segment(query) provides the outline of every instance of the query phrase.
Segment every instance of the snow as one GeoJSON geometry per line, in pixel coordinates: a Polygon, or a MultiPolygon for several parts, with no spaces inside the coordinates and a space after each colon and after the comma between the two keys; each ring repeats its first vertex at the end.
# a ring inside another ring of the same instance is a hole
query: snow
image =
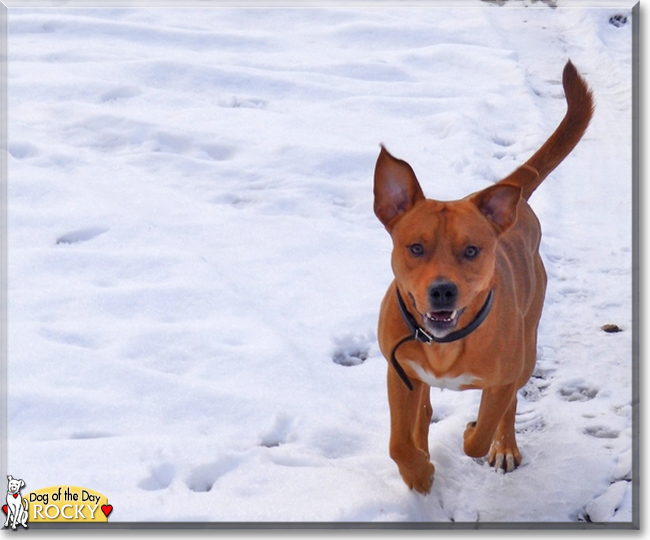
{"type": "Polygon", "coordinates": [[[540,3],[517,10],[475,2],[467,8],[187,9],[9,9],[9,60],[8,473],[26,480],[26,491],[54,485],[81,485],[105,494],[114,508],[110,522],[443,522],[630,522],[632,518],[632,372],[631,6],[550,8],[540,3]],[[431,457],[437,471],[428,497],[408,491],[388,453],[389,420],[385,386],[387,365],[375,341],[379,304],[391,279],[389,237],[372,213],[372,175],[380,143],[413,166],[428,197],[448,200],[462,197],[503,177],[530,156],[556,127],[566,110],[559,77],[569,57],[595,91],[596,115],[582,142],[530,199],[543,227],[542,254],[549,277],[536,372],[520,394],[516,426],[524,463],[505,475],[462,453],[463,426],[475,419],[480,393],[432,389],[431,457]],[[614,322],[623,332],[608,334],[600,328],[614,322]],[[628,17],[624,25],[609,24],[617,13],[628,17]]]}

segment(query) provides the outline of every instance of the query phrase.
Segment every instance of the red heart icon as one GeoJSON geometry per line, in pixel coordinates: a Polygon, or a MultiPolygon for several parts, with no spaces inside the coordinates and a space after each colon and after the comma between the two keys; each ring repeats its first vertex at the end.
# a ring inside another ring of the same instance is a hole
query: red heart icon
{"type": "Polygon", "coordinates": [[[17,493],[12,495],[14,496],[12,497],[17,498],[18,494],[17,493]]]}
{"type": "Polygon", "coordinates": [[[3,505],[2,508],[5,514],[8,514],[8,507],[7,505],[3,505]]]}
{"type": "Polygon", "coordinates": [[[113,508],[112,505],[103,505],[102,504],[101,509],[107,518],[112,511],[113,508]]]}

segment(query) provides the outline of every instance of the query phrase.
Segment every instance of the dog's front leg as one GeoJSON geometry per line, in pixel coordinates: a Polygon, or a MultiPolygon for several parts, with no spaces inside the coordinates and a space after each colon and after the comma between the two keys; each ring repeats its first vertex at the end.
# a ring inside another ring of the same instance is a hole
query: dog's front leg
{"type": "Polygon", "coordinates": [[[21,501],[20,505],[19,506],[20,514],[18,520],[19,524],[23,526],[24,528],[28,528],[27,524],[28,512],[26,508],[24,506],[25,501],[21,501]]]}
{"type": "MultiPolygon", "coordinates": [[[[507,411],[512,409],[511,404],[516,400],[516,386],[514,383],[508,385],[483,389],[477,421],[468,424],[464,433],[464,451],[468,456],[477,458],[485,456],[489,451],[497,429],[507,411]]],[[[514,425],[514,413],[511,419],[514,425]]]]}
{"type": "Polygon", "coordinates": [[[510,472],[516,468],[521,462],[522,458],[516,443],[515,426],[515,420],[517,400],[515,395],[499,424],[490,449],[488,459],[488,463],[497,470],[502,469],[506,472],[510,472]]]}
{"type": "Polygon", "coordinates": [[[389,367],[388,374],[388,396],[391,418],[390,455],[397,465],[404,482],[412,489],[424,494],[430,491],[433,480],[434,467],[429,458],[427,437],[429,424],[431,416],[431,408],[429,400],[429,386],[417,380],[412,380],[413,390],[409,390],[393,369],[389,367]]]}

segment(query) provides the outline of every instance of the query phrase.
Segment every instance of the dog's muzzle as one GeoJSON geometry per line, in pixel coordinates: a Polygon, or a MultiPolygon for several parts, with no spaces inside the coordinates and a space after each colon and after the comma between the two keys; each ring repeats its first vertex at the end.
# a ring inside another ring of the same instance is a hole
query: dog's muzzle
{"type": "Polygon", "coordinates": [[[456,328],[460,316],[463,310],[459,310],[455,309],[458,296],[458,288],[453,282],[438,280],[430,286],[428,293],[428,297],[431,310],[426,313],[423,317],[424,326],[437,337],[443,337],[456,328]]]}

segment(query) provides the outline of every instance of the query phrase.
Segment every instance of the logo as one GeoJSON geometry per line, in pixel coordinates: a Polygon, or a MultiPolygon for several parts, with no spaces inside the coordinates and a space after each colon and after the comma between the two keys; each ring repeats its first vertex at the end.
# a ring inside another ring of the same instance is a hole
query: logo
{"type": "Polygon", "coordinates": [[[24,480],[15,479],[10,475],[8,477],[8,484],[6,500],[7,505],[3,505],[3,509],[7,516],[4,527],[10,527],[16,531],[17,525],[21,525],[26,529],[28,516],[27,514],[28,502],[21,496],[20,489],[25,486],[24,480]]]}
{"type": "Polygon", "coordinates": [[[55,522],[78,523],[106,523],[114,507],[108,503],[107,497],[96,491],[86,488],[74,486],[54,486],[40,489],[21,495],[19,491],[26,484],[21,480],[14,480],[10,475],[7,497],[7,504],[2,507],[7,516],[4,526],[16,529],[16,525],[21,525],[27,529],[27,520],[31,523],[48,523],[55,522]]]}

